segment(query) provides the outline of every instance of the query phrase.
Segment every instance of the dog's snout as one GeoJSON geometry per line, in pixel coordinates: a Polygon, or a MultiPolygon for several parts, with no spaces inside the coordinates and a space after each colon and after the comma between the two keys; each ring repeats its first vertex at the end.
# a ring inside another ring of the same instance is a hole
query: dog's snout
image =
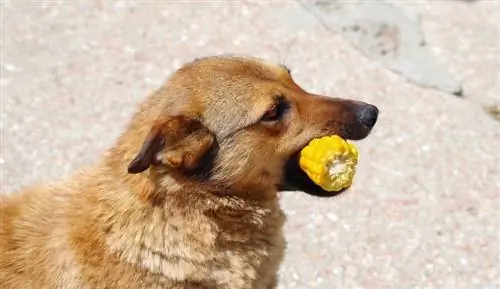
{"type": "Polygon", "coordinates": [[[378,116],[378,109],[375,105],[365,104],[358,112],[358,117],[361,122],[362,123],[366,126],[370,128],[372,128],[375,124],[377,120],[378,116]]]}

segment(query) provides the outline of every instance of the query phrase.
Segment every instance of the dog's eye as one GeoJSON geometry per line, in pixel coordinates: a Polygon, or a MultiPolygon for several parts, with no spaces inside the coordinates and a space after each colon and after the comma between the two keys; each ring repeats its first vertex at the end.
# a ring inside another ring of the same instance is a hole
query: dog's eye
{"type": "Polygon", "coordinates": [[[261,121],[266,122],[270,122],[279,120],[279,116],[277,107],[276,105],[272,105],[274,106],[269,110],[262,116],[261,121]]]}
{"type": "Polygon", "coordinates": [[[273,106],[262,116],[261,121],[262,122],[267,122],[267,123],[271,122],[275,122],[281,120],[286,111],[288,107],[287,103],[282,96],[278,96],[280,97],[277,97],[277,100],[273,106]]]}

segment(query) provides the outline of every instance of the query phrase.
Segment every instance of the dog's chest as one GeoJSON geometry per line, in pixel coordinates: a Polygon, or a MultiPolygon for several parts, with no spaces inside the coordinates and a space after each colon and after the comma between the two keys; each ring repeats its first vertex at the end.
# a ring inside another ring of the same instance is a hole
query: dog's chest
{"type": "Polygon", "coordinates": [[[231,288],[246,288],[246,284],[266,278],[269,272],[277,269],[278,265],[281,261],[285,245],[282,229],[285,219],[283,212],[277,207],[270,209],[263,209],[227,211],[222,212],[212,218],[220,230],[215,246],[216,250],[216,257],[210,267],[214,269],[212,273],[219,283],[227,284],[231,288]]]}
{"type": "Polygon", "coordinates": [[[138,242],[131,246],[130,242],[132,238],[124,236],[114,239],[112,243],[116,245],[122,242],[127,242],[129,250],[121,251],[121,257],[126,256],[127,263],[134,263],[149,272],[157,276],[163,276],[164,280],[178,280],[212,282],[219,284],[225,284],[230,288],[250,288],[246,286],[259,278],[267,268],[274,268],[276,264],[280,262],[284,248],[282,229],[285,218],[279,206],[266,209],[258,208],[248,208],[220,207],[214,210],[197,211],[186,214],[173,214],[166,216],[157,216],[150,225],[145,225],[139,235],[135,238],[138,242]]]}

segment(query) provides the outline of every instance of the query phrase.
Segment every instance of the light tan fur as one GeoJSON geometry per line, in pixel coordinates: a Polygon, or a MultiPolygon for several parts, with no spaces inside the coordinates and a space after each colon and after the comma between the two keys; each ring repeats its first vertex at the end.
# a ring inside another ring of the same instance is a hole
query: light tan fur
{"type": "Polygon", "coordinates": [[[1,199],[0,259],[1,289],[164,288],[244,288],[267,289],[276,287],[278,270],[284,254],[285,244],[282,229],[285,219],[279,205],[277,192],[286,179],[284,169],[302,147],[315,137],[330,134],[338,134],[351,139],[365,138],[375,123],[377,111],[374,107],[360,102],[316,96],[306,92],[295,84],[287,68],[250,57],[222,56],[199,59],[187,64],[171,76],[165,85],[145,100],[127,128],[115,144],[98,163],[77,173],[70,179],[51,185],[35,185],[1,199]],[[373,123],[362,124],[363,112],[366,121],[367,108],[373,123]]]}

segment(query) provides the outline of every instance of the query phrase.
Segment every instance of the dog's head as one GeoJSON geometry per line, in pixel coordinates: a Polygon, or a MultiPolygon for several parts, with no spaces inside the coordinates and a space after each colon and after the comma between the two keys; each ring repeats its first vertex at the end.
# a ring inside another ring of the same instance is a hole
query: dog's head
{"type": "Polygon", "coordinates": [[[252,58],[226,56],[199,59],[181,68],[172,76],[164,87],[154,94],[136,117],[135,127],[147,127],[148,133],[136,146],[136,154],[129,164],[128,173],[138,174],[148,170],[156,170],[164,174],[179,175],[201,182],[208,182],[238,189],[265,187],[298,189],[311,193],[323,194],[322,190],[312,183],[298,167],[297,162],[298,152],[314,138],[329,135],[339,135],[346,139],[357,140],[366,138],[377,121],[378,110],[374,105],[356,101],[315,95],[305,91],[296,84],[287,68],[252,58]]]}

